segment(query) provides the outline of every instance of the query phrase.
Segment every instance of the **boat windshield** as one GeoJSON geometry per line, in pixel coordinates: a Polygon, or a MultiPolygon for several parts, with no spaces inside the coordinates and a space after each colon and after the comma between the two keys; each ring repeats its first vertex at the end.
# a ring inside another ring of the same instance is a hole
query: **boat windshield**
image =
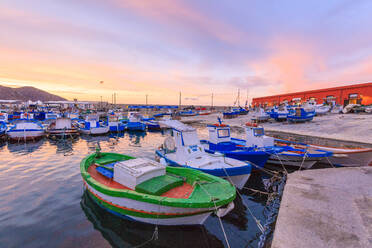
{"type": "Polygon", "coordinates": [[[254,131],[254,136],[263,136],[264,134],[264,129],[262,128],[256,128],[252,131],[254,131]]]}
{"type": "Polygon", "coordinates": [[[218,138],[225,138],[230,137],[230,134],[229,129],[218,129],[218,138]]]}
{"type": "Polygon", "coordinates": [[[197,134],[197,132],[195,131],[193,132],[184,132],[182,133],[184,145],[187,146],[189,146],[199,144],[199,140],[197,134]]]}

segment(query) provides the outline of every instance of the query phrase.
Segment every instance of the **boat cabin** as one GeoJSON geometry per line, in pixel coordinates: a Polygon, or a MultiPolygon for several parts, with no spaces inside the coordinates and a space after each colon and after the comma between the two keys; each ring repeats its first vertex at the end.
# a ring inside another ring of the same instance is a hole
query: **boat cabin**
{"type": "Polygon", "coordinates": [[[138,112],[128,112],[128,118],[129,122],[140,122],[141,120],[141,114],[138,112]]]}
{"type": "Polygon", "coordinates": [[[209,142],[215,144],[217,144],[223,142],[231,142],[230,129],[229,125],[221,124],[212,124],[214,125],[209,125],[207,126],[209,133],[209,142]]]}
{"type": "Polygon", "coordinates": [[[89,114],[91,115],[87,115],[85,119],[85,129],[89,129],[91,128],[98,127],[100,126],[99,121],[99,116],[95,114],[89,114]]]}
{"type": "Polygon", "coordinates": [[[171,120],[166,123],[172,128],[173,133],[173,137],[177,161],[181,164],[185,164],[186,162],[196,158],[201,157],[205,154],[205,150],[201,145],[195,128],[188,126],[176,120],[171,120]]]}
{"type": "Polygon", "coordinates": [[[71,119],[67,118],[58,118],[55,122],[55,127],[53,128],[58,129],[71,129],[72,127],[71,123],[71,119]]]}
{"type": "Polygon", "coordinates": [[[249,147],[255,147],[253,146],[259,147],[263,147],[274,146],[274,139],[273,137],[269,137],[265,135],[264,128],[257,125],[258,124],[247,123],[245,128],[246,134],[246,146],[249,147]]]}

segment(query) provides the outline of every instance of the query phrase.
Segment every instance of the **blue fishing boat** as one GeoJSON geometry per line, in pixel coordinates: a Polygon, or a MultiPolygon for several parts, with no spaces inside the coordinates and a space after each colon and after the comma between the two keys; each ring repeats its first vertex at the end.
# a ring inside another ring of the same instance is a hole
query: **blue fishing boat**
{"type": "Polygon", "coordinates": [[[220,123],[212,125],[207,126],[209,133],[209,140],[202,140],[200,141],[206,152],[214,154],[217,153],[221,153],[228,157],[236,159],[243,161],[247,161],[251,163],[254,167],[252,168],[263,168],[272,153],[266,149],[259,148],[253,147],[245,147],[237,144],[231,141],[230,130],[229,125],[222,124],[220,120],[219,121],[220,123]]]}
{"type": "Polygon", "coordinates": [[[91,115],[87,115],[85,121],[81,121],[79,124],[80,128],[80,132],[84,133],[82,134],[96,135],[100,135],[105,134],[109,132],[109,125],[108,127],[107,123],[103,123],[99,121],[99,116],[96,114],[89,114],[91,115]]]}
{"type": "Polygon", "coordinates": [[[295,123],[311,121],[315,115],[316,114],[314,109],[306,109],[301,107],[297,107],[293,109],[290,109],[287,119],[289,122],[293,122],[295,123]]]}
{"type": "Polygon", "coordinates": [[[245,129],[246,139],[241,139],[231,138],[231,141],[241,146],[248,147],[255,147],[263,149],[267,152],[271,154],[267,162],[273,164],[293,166],[302,168],[307,169],[312,167],[316,163],[327,158],[331,157],[333,153],[325,150],[309,148],[300,148],[288,145],[281,145],[275,144],[273,137],[267,136],[265,134],[263,127],[258,126],[257,124],[247,123],[245,129]]]}
{"type": "Polygon", "coordinates": [[[270,112],[267,113],[271,116],[269,117],[279,122],[287,120],[287,117],[289,113],[286,107],[284,106],[278,106],[280,107],[276,107],[272,108],[270,112]]]}
{"type": "Polygon", "coordinates": [[[108,123],[107,123],[109,127],[109,131],[112,132],[123,132],[125,130],[126,126],[123,122],[119,121],[119,116],[115,115],[115,113],[112,113],[108,115],[107,120],[108,123]]]}
{"type": "Polygon", "coordinates": [[[250,163],[241,161],[231,158],[226,157],[222,154],[215,154],[207,153],[202,145],[201,145],[195,129],[180,122],[175,120],[168,121],[168,125],[172,127],[173,136],[165,139],[163,146],[156,151],[157,159],[164,164],[195,169],[212,175],[226,178],[239,189],[243,188],[251,173],[252,167],[250,163]]]}
{"type": "Polygon", "coordinates": [[[155,120],[155,118],[147,118],[144,122],[147,128],[147,130],[152,131],[160,131],[161,129],[161,127],[158,121],[155,120]]]}
{"type": "Polygon", "coordinates": [[[142,119],[139,113],[137,112],[128,112],[128,121],[126,124],[126,129],[129,131],[145,131],[146,129],[146,125],[140,120],[142,119]]]}
{"type": "Polygon", "coordinates": [[[179,112],[179,115],[182,116],[186,117],[189,116],[194,116],[198,115],[198,113],[191,110],[187,110],[189,111],[183,111],[179,112]]]}
{"type": "Polygon", "coordinates": [[[6,122],[2,121],[0,121],[0,139],[4,138],[6,134],[7,129],[7,125],[6,122]]]}
{"type": "Polygon", "coordinates": [[[226,119],[230,119],[238,117],[240,115],[244,115],[248,114],[249,111],[240,107],[238,108],[232,108],[228,111],[223,112],[223,118],[226,119]]]}

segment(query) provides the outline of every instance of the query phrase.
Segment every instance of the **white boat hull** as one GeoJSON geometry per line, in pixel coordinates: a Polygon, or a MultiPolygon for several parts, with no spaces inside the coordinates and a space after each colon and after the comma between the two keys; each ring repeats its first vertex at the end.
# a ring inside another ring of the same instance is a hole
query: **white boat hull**
{"type": "Polygon", "coordinates": [[[44,134],[44,130],[40,130],[36,131],[36,130],[31,131],[23,130],[25,131],[21,130],[23,131],[8,131],[7,133],[10,139],[14,140],[29,139],[34,139],[41,138],[44,134]]]}
{"type": "Polygon", "coordinates": [[[94,127],[90,129],[86,130],[88,129],[81,129],[80,131],[84,134],[90,134],[94,135],[105,134],[109,132],[109,126],[104,126],[106,127],[94,127]]]}
{"type": "MultiPolygon", "coordinates": [[[[140,217],[129,214],[124,215],[129,218],[138,221],[152,224],[163,225],[199,225],[203,224],[210,214],[217,210],[214,208],[187,208],[164,206],[122,197],[115,197],[106,195],[96,190],[85,182],[85,187],[91,195],[100,200],[108,204],[113,205],[120,208],[133,210],[134,211],[150,213],[154,216],[150,217],[140,217]],[[156,213],[159,213],[163,215],[166,214],[170,216],[170,218],[156,218],[156,213]],[[180,215],[180,217],[175,217],[175,215],[180,215]]],[[[108,209],[116,214],[123,215],[114,211],[115,210],[108,209]]],[[[97,203],[101,205],[99,201],[97,203]]]]}
{"type": "Polygon", "coordinates": [[[225,177],[223,178],[231,182],[236,188],[241,189],[242,189],[247,182],[250,176],[250,174],[244,174],[246,175],[231,176],[228,178],[225,177]]]}

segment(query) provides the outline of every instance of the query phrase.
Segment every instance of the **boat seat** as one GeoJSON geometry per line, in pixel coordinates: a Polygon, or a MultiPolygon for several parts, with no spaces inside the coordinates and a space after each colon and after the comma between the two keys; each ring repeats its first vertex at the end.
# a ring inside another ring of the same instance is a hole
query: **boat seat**
{"type": "Polygon", "coordinates": [[[137,192],[154,195],[161,195],[166,192],[173,188],[183,185],[183,179],[175,176],[169,175],[163,175],[148,180],[137,185],[135,189],[137,192]]]}
{"type": "Polygon", "coordinates": [[[102,167],[108,170],[113,171],[114,169],[114,167],[117,162],[115,162],[111,163],[102,165],[99,166],[102,167]]]}
{"type": "Polygon", "coordinates": [[[116,157],[110,157],[102,156],[104,157],[96,158],[95,160],[95,164],[99,165],[100,166],[101,166],[117,162],[120,160],[116,157]]]}
{"type": "Polygon", "coordinates": [[[103,167],[96,167],[97,172],[106,177],[112,179],[113,177],[113,172],[110,170],[103,167]]]}

